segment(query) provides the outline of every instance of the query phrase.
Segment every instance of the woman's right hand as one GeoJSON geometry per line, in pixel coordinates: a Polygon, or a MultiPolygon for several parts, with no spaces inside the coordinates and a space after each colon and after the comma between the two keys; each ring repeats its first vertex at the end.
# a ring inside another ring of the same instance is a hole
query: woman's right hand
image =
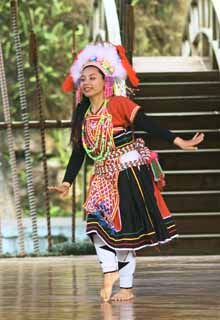
{"type": "Polygon", "coordinates": [[[70,183],[66,182],[63,182],[61,186],[49,186],[48,189],[50,192],[55,192],[59,193],[61,197],[66,197],[68,195],[70,187],[71,187],[70,183]]]}

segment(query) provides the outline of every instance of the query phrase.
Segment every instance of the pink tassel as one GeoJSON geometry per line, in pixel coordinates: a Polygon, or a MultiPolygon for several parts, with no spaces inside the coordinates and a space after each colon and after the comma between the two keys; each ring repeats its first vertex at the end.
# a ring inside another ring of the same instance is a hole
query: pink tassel
{"type": "Polygon", "coordinates": [[[112,77],[110,77],[106,76],[105,79],[104,95],[105,98],[111,97],[113,94],[113,89],[114,81],[112,77]]]}
{"type": "Polygon", "coordinates": [[[77,89],[76,94],[76,104],[77,106],[80,102],[82,97],[81,96],[81,90],[80,85],[77,89]]]}

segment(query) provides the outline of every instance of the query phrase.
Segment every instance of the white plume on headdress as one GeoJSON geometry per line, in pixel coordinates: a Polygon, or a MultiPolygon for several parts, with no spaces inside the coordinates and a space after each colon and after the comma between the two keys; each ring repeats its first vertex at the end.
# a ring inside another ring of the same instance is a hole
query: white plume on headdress
{"type": "Polygon", "coordinates": [[[110,65],[113,69],[114,70],[110,77],[112,77],[116,79],[123,80],[125,80],[127,76],[127,73],[122,64],[116,48],[112,45],[104,46],[102,44],[96,45],[92,45],[90,44],[86,46],[86,47],[78,56],[71,67],[70,72],[75,84],[79,79],[82,71],[85,64],[92,58],[97,57],[97,59],[104,60],[108,61],[110,65]]]}

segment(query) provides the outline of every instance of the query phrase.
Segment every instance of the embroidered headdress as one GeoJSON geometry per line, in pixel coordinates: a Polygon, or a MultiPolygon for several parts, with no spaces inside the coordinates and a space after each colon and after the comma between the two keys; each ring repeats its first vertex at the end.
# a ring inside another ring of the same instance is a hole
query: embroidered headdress
{"type": "Polygon", "coordinates": [[[98,68],[102,71],[105,76],[105,96],[111,96],[114,92],[114,95],[126,95],[125,85],[125,81],[128,75],[130,81],[133,86],[137,86],[139,82],[135,72],[129,62],[125,54],[125,50],[122,45],[116,46],[106,42],[104,43],[94,44],[90,44],[86,46],[84,50],[80,51],[73,63],[70,69],[70,74],[66,78],[62,86],[65,93],[73,89],[74,85],[77,89],[77,96],[79,101],[80,92],[79,85],[81,73],[85,67],[90,66],[94,66],[98,68]]]}

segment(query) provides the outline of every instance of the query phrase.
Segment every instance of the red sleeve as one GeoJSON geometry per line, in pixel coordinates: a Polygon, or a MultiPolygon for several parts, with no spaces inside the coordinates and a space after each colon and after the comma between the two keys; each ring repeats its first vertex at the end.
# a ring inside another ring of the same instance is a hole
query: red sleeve
{"type": "Polygon", "coordinates": [[[114,96],[110,102],[110,109],[113,116],[113,121],[114,125],[118,125],[129,126],[133,121],[137,111],[141,108],[141,107],[127,97],[119,96],[114,96]]]}

